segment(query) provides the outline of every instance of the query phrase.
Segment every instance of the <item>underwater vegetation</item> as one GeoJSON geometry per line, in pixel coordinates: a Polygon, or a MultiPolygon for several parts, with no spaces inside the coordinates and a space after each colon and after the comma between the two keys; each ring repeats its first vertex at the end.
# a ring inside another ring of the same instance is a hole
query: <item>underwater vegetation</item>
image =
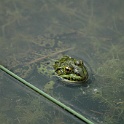
{"type": "Polygon", "coordinates": [[[106,124],[120,123],[124,121],[123,119],[124,113],[124,96],[123,98],[124,90],[124,77],[124,61],[123,56],[122,54],[124,50],[122,46],[123,43],[121,41],[120,44],[118,43],[113,44],[107,48],[105,48],[107,52],[107,53],[103,51],[99,54],[96,56],[101,57],[102,55],[102,57],[99,62],[93,70],[95,80],[94,81],[92,92],[92,98],[99,101],[107,106],[107,110],[105,110],[102,114],[104,122],[108,123],[106,124]]]}
{"type": "MultiPolygon", "coordinates": [[[[114,120],[116,123],[120,120],[119,119],[121,120],[124,115],[124,100],[123,96],[124,92],[123,90],[124,86],[123,82],[124,80],[123,78],[124,74],[124,62],[117,60],[107,60],[99,69],[98,67],[97,73],[101,75],[99,76],[102,76],[103,80],[99,79],[98,82],[99,83],[100,83],[98,87],[99,91],[95,93],[93,93],[93,97],[100,100],[102,102],[106,104],[108,108],[107,112],[105,112],[105,118],[104,118],[107,122],[109,119],[109,118],[114,120]],[[112,113],[114,114],[111,114],[112,113]]],[[[113,123],[113,122],[114,121],[110,122],[113,123]]]]}

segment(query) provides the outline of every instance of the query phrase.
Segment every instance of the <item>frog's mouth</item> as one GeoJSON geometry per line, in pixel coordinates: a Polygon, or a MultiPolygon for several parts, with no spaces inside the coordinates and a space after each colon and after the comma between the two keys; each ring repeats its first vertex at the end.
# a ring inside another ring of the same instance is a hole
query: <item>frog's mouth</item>
{"type": "Polygon", "coordinates": [[[76,65],[76,67],[71,69],[71,68],[67,66],[66,68],[60,68],[56,70],[56,73],[60,79],[61,78],[63,81],[70,82],[83,82],[87,80],[88,76],[88,75],[87,71],[83,71],[82,68],[78,68],[76,65]]]}
{"type": "MultiPolygon", "coordinates": [[[[86,80],[87,79],[82,78],[82,77],[75,74],[70,74],[66,75],[60,75],[58,76],[64,79],[64,81],[74,82],[86,80]]],[[[87,78],[87,77],[86,76],[86,78],[87,78]]]]}

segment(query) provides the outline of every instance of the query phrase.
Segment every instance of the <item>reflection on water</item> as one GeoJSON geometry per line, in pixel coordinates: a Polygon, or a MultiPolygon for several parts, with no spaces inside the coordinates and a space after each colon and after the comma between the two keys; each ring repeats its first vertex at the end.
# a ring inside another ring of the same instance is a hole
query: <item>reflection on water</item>
{"type": "Polygon", "coordinates": [[[121,25],[124,25],[123,7],[124,1],[120,0],[116,1],[105,0],[102,2],[97,0],[91,1],[79,0],[78,2],[73,0],[69,1],[64,0],[64,1],[59,0],[49,1],[33,1],[27,2],[23,0],[19,1],[13,0],[14,1],[7,0],[0,2],[0,11],[1,15],[0,24],[0,62],[7,67],[20,76],[33,84],[66,104],[80,113],[84,115],[88,118],[96,122],[100,123],[104,123],[111,124],[115,123],[119,124],[124,122],[123,118],[124,114],[124,99],[122,95],[124,93],[123,88],[124,90],[124,54],[123,56],[124,50],[123,46],[124,44],[124,27],[121,25]],[[52,63],[57,59],[64,55],[68,55],[76,57],[85,60],[88,64],[92,70],[90,80],[86,86],[75,87],[71,87],[63,85],[60,81],[52,77],[50,73],[52,63]],[[38,73],[37,67],[42,66],[42,73],[38,73]]]}

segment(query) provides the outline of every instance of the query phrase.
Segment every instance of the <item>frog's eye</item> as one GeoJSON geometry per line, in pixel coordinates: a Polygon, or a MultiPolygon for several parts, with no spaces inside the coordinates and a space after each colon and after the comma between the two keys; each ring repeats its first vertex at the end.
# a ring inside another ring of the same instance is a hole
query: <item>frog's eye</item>
{"type": "Polygon", "coordinates": [[[72,71],[72,68],[71,68],[67,66],[66,68],[65,66],[65,70],[68,72],[72,71]]]}

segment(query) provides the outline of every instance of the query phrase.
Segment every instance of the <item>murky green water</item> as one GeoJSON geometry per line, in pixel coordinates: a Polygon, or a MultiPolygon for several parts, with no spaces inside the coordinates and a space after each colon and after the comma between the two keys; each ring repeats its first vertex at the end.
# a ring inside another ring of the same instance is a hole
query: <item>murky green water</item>
{"type": "Polygon", "coordinates": [[[0,82],[0,86],[1,84],[0,91],[0,96],[1,94],[0,101],[0,119],[1,123],[8,124],[18,124],[22,123],[27,124],[41,124],[39,123],[45,124],[47,123],[52,124],[56,124],[60,123],[69,124],[67,123],[78,124],[76,123],[82,124],[82,122],[78,119],[74,117],[68,113],[46,99],[32,90],[28,88],[21,84],[22,83],[18,81],[11,77],[5,73],[1,71],[0,72],[1,77],[0,82]]]}
{"type": "MultiPolygon", "coordinates": [[[[124,10],[124,4],[123,0],[107,0],[101,1],[97,0],[89,1],[91,0],[66,1],[56,0],[26,1],[6,0],[0,2],[0,63],[21,77],[67,105],[86,117],[90,120],[96,123],[111,124],[124,124],[124,96],[123,98],[124,90],[124,52],[124,26],[124,18],[123,14],[124,10]],[[50,75],[50,68],[55,59],[56,60],[64,55],[67,55],[84,60],[90,69],[89,74],[90,74],[90,78],[88,82],[76,87],[68,86],[64,84],[56,78],[50,75]],[[37,69],[42,65],[43,69],[42,73],[38,73],[37,69]]],[[[1,106],[0,110],[1,114],[0,117],[3,123],[20,123],[24,122],[24,116],[25,112],[21,111],[25,108],[29,115],[26,119],[25,123],[29,123],[30,117],[37,122],[31,122],[34,123],[47,122],[46,116],[49,117],[52,112],[45,112],[44,119],[40,119],[39,112],[35,111],[35,117],[32,118],[34,115],[30,115],[34,108],[30,107],[27,107],[27,105],[40,107],[42,104],[29,102],[34,96],[31,90],[29,95],[23,95],[22,91],[26,93],[30,91],[24,86],[21,87],[18,99],[18,93],[14,91],[10,93],[10,89],[5,91],[3,89],[8,87],[7,81],[3,81],[7,74],[3,77],[1,72],[1,106]],[[11,97],[19,101],[15,102],[11,101],[11,97]],[[7,107],[2,107],[5,102],[7,107]],[[22,110],[15,110],[18,108],[22,108],[22,110]],[[8,121],[4,121],[6,116],[8,121]],[[16,111],[19,114],[16,116],[16,111]],[[19,99],[25,99],[22,101],[19,99]]],[[[63,124],[68,124],[72,121],[65,121],[68,116],[65,117],[65,112],[56,118],[63,124]]],[[[76,119],[73,124],[80,123],[76,119]]],[[[38,97],[36,101],[39,101],[40,95],[38,97]]],[[[44,105],[43,110],[47,111],[44,105]]],[[[13,86],[18,88],[18,86],[13,86]]],[[[11,83],[9,83],[10,87],[11,83]]]]}

